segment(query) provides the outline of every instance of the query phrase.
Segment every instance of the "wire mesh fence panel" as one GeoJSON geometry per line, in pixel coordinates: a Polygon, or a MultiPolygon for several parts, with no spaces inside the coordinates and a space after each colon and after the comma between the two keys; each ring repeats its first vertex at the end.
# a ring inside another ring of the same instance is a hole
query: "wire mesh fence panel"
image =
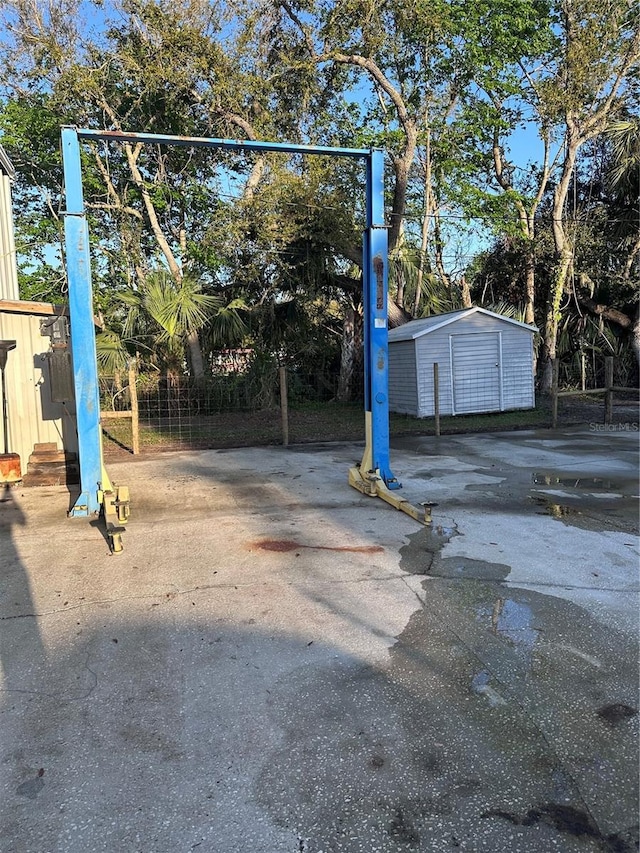
{"type": "Polygon", "coordinates": [[[129,380],[128,373],[124,371],[113,376],[103,376],[99,377],[99,388],[100,408],[101,412],[126,411],[130,409],[131,402],[129,390],[129,380]]]}
{"type": "Polygon", "coordinates": [[[535,402],[534,379],[530,365],[507,360],[502,366],[502,406],[507,409],[534,408],[535,402]]]}
{"type": "Polygon", "coordinates": [[[500,378],[495,366],[475,365],[468,367],[464,364],[464,369],[457,369],[454,363],[453,388],[453,397],[455,412],[459,414],[478,412],[499,411],[501,406],[500,385],[500,378]]]}
{"type": "MultiPolygon", "coordinates": [[[[278,443],[282,436],[278,364],[270,363],[252,371],[226,371],[198,380],[182,376],[151,376],[139,375],[135,376],[140,446],[142,450],[188,449],[250,444],[278,443]]],[[[130,448],[133,442],[131,418],[121,417],[130,410],[131,400],[127,374],[100,379],[100,395],[103,426],[107,450],[110,443],[116,447],[130,448]]],[[[337,378],[304,371],[288,370],[287,381],[290,409],[324,403],[335,397],[337,378]]]]}
{"type": "Polygon", "coordinates": [[[626,357],[624,358],[618,358],[614,359],[614,368],[613,383],[615,386],[631,388],[638,388],[640,379],[637,359],[632,357],[626,357]]]}
{"type": "MultiPolygon", "coordinates": [[[[605,387],[605,368],[606,356],[599,352],[587,351],[575,352],[570,358],[562,358],[559,362],[559,388],[563,390],[587,390],[605,387]]],[[[619,356],[613,356],[613,384],[619,387],[638,388],[639,377],[638,362],[630,350],[619,356]]]]}

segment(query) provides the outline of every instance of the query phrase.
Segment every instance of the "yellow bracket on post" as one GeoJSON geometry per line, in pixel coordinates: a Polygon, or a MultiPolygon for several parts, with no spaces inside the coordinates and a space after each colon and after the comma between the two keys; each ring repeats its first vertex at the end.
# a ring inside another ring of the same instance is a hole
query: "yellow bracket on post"
{"type": "Polygon", "coordinates": [[[363,476],[362,465],[359,467],[353,466],[349,471],[349,485],[366,495],[380,498],[398,510],[403,512],[422,524],[431,524],[431,505],[426,504],[419,507],[400,497],[395,493],[388,489],[378,471],[368,472],[363,476]]]}
{"type": "Polygon", "coordinates": [[[130,510],[130,500],[128,486],[113,486],[103,463],[102,468],[102,475],[101,488],[98,493],[98,499],[101,504],[110,546],[112,553],[117,554],[123,552],[122,535],[125,529],[125,525],[129,518],[130,510]]]}
{"type": "Polygon", "coordinates": [[[366,437],[364,454],[360,465],[349,468],[349,485],[362,493],[371,497],[379,497],[396,509],[403,512],[422,524],[428,524],[432,522],[431,511],[432,504],[424,504],[419,507],[400,497],[393,491],[388,488],[378,470],[373,470],[371,431],[371,412],[365,412],[365,433],[366,437]]]}

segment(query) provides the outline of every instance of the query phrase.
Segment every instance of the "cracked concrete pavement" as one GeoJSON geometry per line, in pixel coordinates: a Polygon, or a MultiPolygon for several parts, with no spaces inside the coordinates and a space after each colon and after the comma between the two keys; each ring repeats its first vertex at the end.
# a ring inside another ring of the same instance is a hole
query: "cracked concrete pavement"
{"type": "Polygon", "coordinates": [[[637,851],[638,785],[638,441],[633,431],[602,434],[577,429],[396,440],[391,461],[410,501],[437,500],[431,529],[347,487],[347,468],[360,457],[362,447],[352,444],[179,453],[112,464],[109,474],[132,489],[132,514],[122,555],[112,557],[96,523],[64,518],[69,496],[64,489],[11,489],[0,497],[1,814],[0,849],[4,853],[106,851],[252,853],[443,851],[637,851]]]}

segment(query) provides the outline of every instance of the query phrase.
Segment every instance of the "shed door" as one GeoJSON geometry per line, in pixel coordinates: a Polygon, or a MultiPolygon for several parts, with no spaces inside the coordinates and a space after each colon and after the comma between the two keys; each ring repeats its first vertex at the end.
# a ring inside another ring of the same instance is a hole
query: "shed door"
{"type": "Polygon", "coordinates": [[[451,335],[451,354],[454,414],[496,411],[501,409],[501,393],[500,336],[498,332],[451,335]]]}

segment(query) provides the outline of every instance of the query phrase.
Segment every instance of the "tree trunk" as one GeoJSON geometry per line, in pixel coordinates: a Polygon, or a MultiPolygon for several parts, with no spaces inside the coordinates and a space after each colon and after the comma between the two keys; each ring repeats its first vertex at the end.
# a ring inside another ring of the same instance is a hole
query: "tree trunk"
{"type": "Polygon", "coordinates": [[[193,378],[200,380],[204,377],[204,362],[198,334],[197,330],[193,330],[187,334],[187,342],[193,378]]]}
{"type": "Polygon", "coordinates": [[[417,319],[419,317],[424,283],[424,274],[426,262],[426,254],[423,248],[421,251],[416,280],[416,289],[411,314],[413,319],[417,319]]]}
{"type": "Polygon", "coordinates": [[[461,291],[462,308],[472,308],[472,303],[469,285],[466,279],[466,276],[463,272],[460,283],[461,291]]]}
{"type": "Polygon", "coordinates": [[[626,261],[623,276],[624,279],[628,281],[631,277],[631,273],[635,259],[637,258],[640,253],[640,233],[639,233],[633,245],[626,261]]]}
{"type": "Polygon", "coordinates": [[[449,295],[452,307],[456,307],[456,300],[453,291],[451,279],[446,270],[444,265],[443,248],[443,243],[441,235],[439,212],[434,210],[434,247],[435,265],[441,280],[449,295]]]}
{"type": "MultiPolygon", "coordinates": [[[[535,215],[544,195],[550,174],[549,161],[549,136],[543,133],[544,149],[544,158],[542,171],[536,195],[527,210],[522,199],[515,195],[514,200],[519,220],[522,238],[524,242],[525,276],[525,298],[524,302],[525,322],[530,325],[535,324],[535,303],[536,291],[535,268],[535,250],[534,245],[536,221],[535,215]]],[[[499,184],[505,192],[513,192],[513,186],[510,171],[505,169],[505,163],[502,149],[500,145],[499,129],[495,127],[494,132],[492,153],[495,173],[499,184]]],[[[493,103],[502,109],[504,104],[496,99],[493,103]]]]}
{"type": "Polygon", "coordinates": [[[410,166],[414,155],[414,147],[407,146],[403,156],[394,159],[394,186],[390,225],[388,234],[389,252],[393,252],[400,242],[403,229],[403,220],[409,177],[410,166]]]}
{"type": "Polygon", "coordinates": [[[394,157],[394,186],[392,207],[388,238],[389,244],[389,252],[392,253],[400,244],[403,235],[405,210],[410,172],[416,153],[418,133],[415,120],[409,117],[403,104],[402,113],[402,123],[405,135],[405,144],[401,155],[394,157]]]}
{"type": "Polygon", "coordinates": [[[340,373],[337,394],[337,400],[341,402],[347,402],[352,399],[356,354],[355,315],[355,308],[349,307],[346,311],[343,325],[341,349],[341,356],[340,373]]]}
{"type": "MultiPolygon", "coordinates": [[[[393,256],[394,252],[402,244],[403,230],[403,223],[409,177],[409,173],[415,152],[415,141],[408,139],[402,156],[394,158],[394,166],[395,180],[391,216],[388,234],[388,247],[389,255],[393,256]]],[[[398,257],[396,267],[398,273],[397,278],[397,288],[394,300],[396,305],[404,311],[404,299],[405,289],[404,272],[400,258],[398,257]]]]}
{"type": "Polygon", "coordinates": [[[544,393],[550,393],[552,385],[552,362],[557,356],[556,348],[558,327],[561,316],[560,306],[573,256],[573,251],[565,249],[562,254],[554,279],[551,284],[546,309],[544,329],[544,337],[542,349],[542,367],[541,388],[544,393]]]}
{"type": "Polygon", "coordinates": [[[555,357],[555,339],[551,343],[545,334],[542,342],[541,355],[542,370],[540,380],[540,388],[543,393],[550,394],[552,389],[553,379],[553,361],[555,357]]]}
{"type": "Polygon", "coordinates": [[[425,269],[427,265],[427,254],[429,243],[431,217],[435,208],[435,201],[432,186],[430,131],[428,129],[425,150],[425,169],[424,192],[423,200],[424,204],[423,217],[421,225],[421,241],[419,265],[417,275],[416,290],[412,312],[413,319],[419,317],[424,284],[425,269]]]}
{"type": "Polygon", "coordinates": [[[396,287],[396,293],[394,301],[396,305],[404,310],[405,284],[405,268],[401,257],[397,253],[391,261],[395,269],[394,276],[396,287]]]}
{"type": "Polygon", "coordinates": [[[567,283],[568,276],[574,257],[574,252],[572,242],[565,229],[565,205],[580,143],[580,138],[573,122],[567,118],[566,151],[561,178],[554,193],[552,212],[552,228],[557,261],[556,271],[548,293],[544,325],[542,389],[545,393],[551,393],[551,363],[556,357],[557,329],[561,316],[560,306],[567,283]]]}
{"type": "Polygon", "coordinates": [[[535,304],[535,260],[533,247],[529,246],[526,251],[525,260],[525,305],[524,322],[530,325],[534,325],[535,321],[535,316],[534,312],[535,304]]]}
{"type": "MultiPolygon", "coordinates": [[[[535,258],[533,245],[531,242],[527,247],[525,258],[525,289],[524,322],[530,325],[535,325],[535,258]]],[[[534,379],[537,373],[537,360],[536,351],[534,347],[533,354],[533,364],[532,368],[534,379]]]]}
{"type": "Polygon", "coordinates": [[[631,345],[636,357],[637,363],[640,369],[640,309],[636,314],[636,316],[631,331],[631,345]]]}

